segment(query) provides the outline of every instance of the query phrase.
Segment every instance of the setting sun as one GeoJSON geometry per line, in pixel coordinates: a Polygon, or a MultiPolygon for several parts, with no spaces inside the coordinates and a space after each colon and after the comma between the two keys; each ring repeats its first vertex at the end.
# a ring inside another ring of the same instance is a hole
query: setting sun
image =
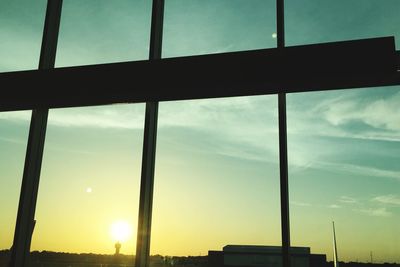
{"type": "Polygon", "coordinates": [[[132,227],[128,222],[121,220],[120,221],[116,221],[113,223],[112,224],[110,228],[111,237],[112,237],[114,241],[122,242],[126,241],[131,238],[132,234],[132,227]]]}

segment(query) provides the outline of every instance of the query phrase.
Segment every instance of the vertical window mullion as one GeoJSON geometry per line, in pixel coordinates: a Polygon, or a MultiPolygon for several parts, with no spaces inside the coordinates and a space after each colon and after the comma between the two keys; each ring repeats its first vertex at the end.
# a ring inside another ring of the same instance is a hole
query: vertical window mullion
{"type": "MultiPolygon", "coordinates": [[[[153,200],[154,176],[156,147],[157,131],[158,109],[158,102],[147,102],[146,107],[144,131],[141,182],[137,236],[136,253],[135,266],[140,267],[145,267],[149,266],[150,243],[151,235],[152,206],[153,200]]],[[[156,60],[161,58],[164,6],[164,0],[153,0],[152,10],[149,57],[150,60],[156,60]]],[[[153,76],[157,76],[155,72],[153,76]]]]}
{"type": "MultiPolygon", "coordinates": [[[[16,226],[14,236],[10,266],[17,267],[27,266],[28,256],[29,256],[31,240],[35,224],[35,211],[40,175],[43,152],[47,123],[48,113],[48,109],[37,109],[32,111],[31,121],[26,154],[17,218],[16,226]]],[[[48,0],[39,62],[39,69],[50,69],[54,67],[62,5],[62,0],[48,0]]]]}
{"type": "MultiPolygon", "coordinates": [[[[280,186],[281,208],[281,221],[282,243],[282,259],[283,267],[290,267],[290,231],[289,208],[289,200],[288,177],[288,162],[287,139],[286,105],[286,93],[278,93],[278,110],[279,132],[279,145],[280,167],[280,186]]],[[[277,6],[277,45],[278,49],[283,49],[285,46],[284,7],[284,0],[277,0],[276,4],[277,6]]]]}

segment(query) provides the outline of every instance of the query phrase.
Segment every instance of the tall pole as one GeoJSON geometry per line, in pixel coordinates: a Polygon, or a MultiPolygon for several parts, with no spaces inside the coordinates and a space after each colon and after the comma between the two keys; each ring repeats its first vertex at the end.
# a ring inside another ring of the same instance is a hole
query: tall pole
{"type": "MultiPolygon", "coordinates": [[[[289,210],[289,199],[288,176],[288,166],[287,143],[287,127],[286,104],[286,93],[278,93],[278,110],[279,132],[279,143],[280,177],[280,187],[281,209],[281,223],[282,245],[282,257],[283,267],[290,267],[290,233],[289,210]]],[[[284,15],[284,0],[276,0],[277,20],[277,48],[282,50],[285,46],[284,15]]]]}
{"type": "MultiPolygon", "coordinates": [[[[35,224],[35,212],[42,160],[47,124],[48,112],[47,108],[33,110],[32,113],[28,141],[22,182],[18,209],[17,220],[14,235],[10,264],[13,267],[20,267],[27,266],[32,236],[35,224]]],[[[57,44],[62,4],[62,0],[48,0],[47,5],[45,21],[39,63],[39,69],[50,69],[54,67],[56,55],[57,44]]]]}
{"type": "Polygon", "coordinates": [[[334,267],[339,267],[339,262],[337,250],[336,238],[335,229],[334,221],[332,222],[333,226],[333,242],[334,256],[333,254],[334,260],[334,267]]]}
{"type": "MultiPolygon", "coordinates": [[[[158,111],[158,102],[147,102],[146,105],[144,135],[142,161],[141,185],[140,192],[138,225],[135,264],[136,267],[148,267],[149,263],[151,231],[153,192],[156,148],[158,111]]],[[[150,43],[149,60],[156,60],[161,58],[162,46],[163,19],[164,9],[164,0],[153,0],[152,10],[151,29],[150,43]]]]}

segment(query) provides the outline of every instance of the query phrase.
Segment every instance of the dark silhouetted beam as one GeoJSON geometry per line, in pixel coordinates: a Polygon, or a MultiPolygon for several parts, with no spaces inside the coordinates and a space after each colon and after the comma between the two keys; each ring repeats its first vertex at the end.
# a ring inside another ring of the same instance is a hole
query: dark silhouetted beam
{"type": "MultiPolygon", "coordinates": [[[[151,231],[153,197],[154,181],[155,163],[157,132],[158,110],[158,102],[154,101],[146,103],[144,132],[142,158],[141,183],[139,206],[138,225],[136,250],[135,263],[135,267],[146,267],[150,266],[150,253],[151,231]]],[[[162,48],[163,21],[164,13],[164,0],[153,0],[152,9],[152,16],[150,40],[149,60],[157,60],[161,58],[162,48]]],[[[156,79],[158,73],[153,73],[154,79],[156,79]]]]}
{"type": "MultiPolygon", "coordinates": [[[[34,220],[41,168],[48,115],[48,109],[36,106],[32,113],[25,162],[20,197],[12,251],[11,256],[10,267],[18,267],[29,266],[29,255],[32,236],[36,221],[34,220]]],[[[47,5],[39,64],[39,69],[49,69],[54,67],[60,21],[62,6],[62,0],[48,0],[47,5]]],[[[19,90],[14,92],[24,94],[24,91],[28,91],[33,89],[29,84],[25,84],[25,90],[19,90]]],[[[2,95],[8,95],[8,89],[5,84],[1,84],[2,91],[2,95]]],[[[10,90],[14,90],[13,84],[9,85],[10,90]]],[[[0,95],[0,99],[4,98],[0,95]]]]}
{"type": "MultiPolygon", "coordinates": [[[[287,126],[286,103],[286,93],[283,89],[278,94],[278,110],[279,142],[279,155],[280,177],[280,185],[281,229],[282,257],[282,267],[290,267],[290,236],[289,203],[288,167],[287,133],[287,126]]],[[[277,10],[277,47],[279,51],[285,50],[285,25],[284,27],[285,17],[284,7],[285,5],[284,0],[276,0],[277,10]]]]}
{"type": "Polygon", "coordinates": [[[400,79],[396,70],[397,60],[393,37],[369,39],[289,47],[280,49],[269,49],[218,54],[109,64],[6,73],[0,74],[1,95],[0,100],[0,111],[40,108],[70,107],[119,103],[160,101],[254,95],[349,88],[400,84],[400,79]]]}

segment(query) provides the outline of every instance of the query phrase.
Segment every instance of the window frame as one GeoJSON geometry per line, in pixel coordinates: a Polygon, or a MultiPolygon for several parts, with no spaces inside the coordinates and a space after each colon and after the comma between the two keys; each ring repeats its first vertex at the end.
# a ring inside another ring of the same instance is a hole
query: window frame
{"type": "Polygon", "coordinates": [[[158,109],[159,101],[273,94],[278,94],[278,101],[280,152],[280,170],[282,257],[284,267],[289,267],[290,230],[288,182],[286,107],[286,93],[381,86],[400,85],[400,53],[395,51],[393,37],[339,42],[291,47],[285,47],[284,18],[284,0],[276,0],[278,48],[209,55],[161,59],[164,6],[165,0],[153,0],[149,60],[143,61],[62,68],[54,69],[58,35],[63,0],[48,0],[39,65],[39,70],[4,73],[0,73],[0,84],[11,84],[0,101],[0,112],[25,109],[33,109],[17,218],[12,253],[11,266],[25,266],[29,255],[30,241],[34,226],[34,216],[49,108],[97,105],[127,102],[146,102],[146,106],[140,199],[139,205],[136,267],[147,267],[149,263],[150,242],[158,109]],[[47,90],[57,84],[61,91],[53,92],[47,90]],[[70,88],[86,88],[81,92],[70,88]],[[163,81],[163,88],[160,88],[159,80],[163,81]],[[373,55],[366,51],[374,51],[373,55]],[[318,55],[328,56],[322,58],[318,55]]]}

